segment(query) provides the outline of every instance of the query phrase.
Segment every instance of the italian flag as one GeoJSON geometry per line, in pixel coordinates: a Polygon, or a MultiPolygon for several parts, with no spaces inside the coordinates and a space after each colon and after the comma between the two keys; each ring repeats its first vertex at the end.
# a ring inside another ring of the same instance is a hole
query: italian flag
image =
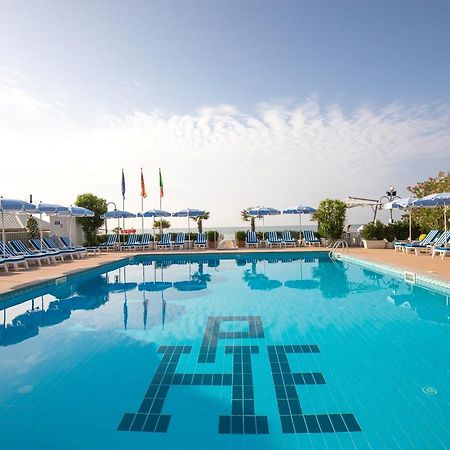
{"type": "Polygon", "coordinates": [[[160,197],[161,199],[164,195],[163,179],[162,178],[161,169],[159,169],[159,177],[160,193],[160,197]]]}

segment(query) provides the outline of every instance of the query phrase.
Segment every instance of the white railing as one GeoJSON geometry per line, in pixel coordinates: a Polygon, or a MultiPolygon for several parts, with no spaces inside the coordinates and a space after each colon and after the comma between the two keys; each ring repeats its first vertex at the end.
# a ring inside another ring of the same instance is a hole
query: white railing
{"type": "Polygon", "coordinates": [[[335,242],[334,242],[329,252],[329,256],[332,260],[333,259],[337,256],[334,254],[337,254],[339,249],[345,250],[347,252],[349,251],[348,248],[349,247],[347,242],[344,240],[339,240],[335,242]]]}

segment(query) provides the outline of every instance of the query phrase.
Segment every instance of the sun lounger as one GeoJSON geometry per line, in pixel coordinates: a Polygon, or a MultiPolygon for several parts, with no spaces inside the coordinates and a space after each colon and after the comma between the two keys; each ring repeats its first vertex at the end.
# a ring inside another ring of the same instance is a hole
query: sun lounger
{"type": "Polygon", "coordinates": [[[450,247],[437,247],[432,249],[432,257],[437,256],[435,255],[440,254],[443,261],[446,255],[450,255],[450,247]]]}
{"type": "Polygon", "coordinates": [[[100,245],[99,246],[100,251],[105,250],[105,251],[114,250],[117,243],[118,237],[118,235],[116,234],[110,234],[112,235],[108,235],[107,238],[106,242],[100,245]]]}
{"type": "Polygon", "coordinates": [[[206,249],[208,244],[207,237],[206,233],[202,232],[203,233],[198,233],[195,241],[194,242],[194,248],[204,248],[206,249]]]}
{"type": "Polygon", "coordinates": [[[31,251],[21,240],[13,240],[9,242],[10,247],[15,251],[17,255],[19,255],[30,258],[30,260],[36,259],[39,265],[39,261],[43,261],[49,263],[56,263],[57,261],[56,257],[47,253],[35,252],[31,251]]]}
{"type": "Polygon", "coordinates": [[[137,247],[137,248],[141,248],[143,250],[149,250],[153,248],[153,241],[152,237],[150,233],[145,233],[141,235],[139,241],[141,242],[140,243],[137,247]]]}
{"type": "Polygon", "coordinates": [[[169,233],[162,235],[160,240],[156,245],[156,249],[167,248],[171,249],[173,244],[172,237],[173,236],[169,233]]]}
{"type": "Polygon", "coordinates": [[[47,248],[52,251],[59,251],[64,255],[69,255],[73,261],[75,255],[78,258],[80,258],[86,254],[84,253],[79,250],[69,249],[65,249],[59,248],[55,241],[54,242],[53,238],[47,237],[43,237],[43,241],[47,248]]]}
{"type": "Polygon", "coordinates": [[[257,249],[259,246],[259,242],[257,238],[256,232],[252,231],[248,231],[245,242],[245,247],[248,248],[252,246],[256,246],[257,249]]]}
{"type": "Polygon", "coordinates": [[[183,232],[179,233],[178,233],[175,240],[172,245],[172,250],[173,248],[177,248],[181,249],[185,247],[186,243],[185,237],[185,233],[183,232]]]}
{"type": "Polygon", "coordinates": [[[303,240],[305,243],[305,244],[310,246],[312,245],[316,245],[321,246],[321,242],[320,241],[316,236],[313,230],[306,230],[304,231],[303,232],[303,240]]]}
{"type": "Polygon", "coordinates": [[[9,253],[10,256],[15,257],[20,257],[24,258],[29,262],[33,262],[41,266],[43,261],[49,264],[51,260],[48,255],[41,254],[37,254],[30,251],[26,248],[22,241],[18,241],[25,247],[25,251],[22,249],[17,249],[12,243],[16,241],[11,241],[7,244],[3,244],[0,240],[0,252],[3,252],[2,244],[6,245],[6,249],[9,253]]]}
{"type": "Polygon", "coordinates": [[[29,269],[28,262],[24,256],[16,256],[13,251],[9,247],[9,246],[2,241],[0,241],[0,254],[3,261],[7,267],[12,266],[14,270],[18,270],[22,264],[25,269],[29,269]]]}
{"type": "MultiPolygon", "coordinates": [[[[63,252],[55,250],[51,250],[42,242],[38,239],[30,239],[29,242],[31,246],[36,252],[51,255],[60,260],[61,262],[64,261],[64,256],[63,252]]],[[[71,260],[72,258],[73,260],[73,254],[72,256],[71,260]]],[[[71,255],[66,255],[69,256],[71,255]]]]}
{"type": "Polygon", "coordinates": [[[282,232],[282,244],[285,246],[295,246],[296,244],[296,243],[295,239],[292,238],[291,233],[289,230],[282,232]]]}
{"type": "Polygon", "coordinates": [[[135,250],[138,245],[139,247],[140,243],[138,239],[138,235],[134,234],[130,234],[132,235],[129,235],[126,243],[122,244],[121,243],[120,249],[121,251],[126,250],[135,250]]]}
{"type": "Polygon", "coordinates": [[[435,240],[440,234],[440,230],[431,230],[421,241],[403,242],[398,242],[394,243],[394,247],[395,251],[402,250],[400,251],[407,252],[404,248],[408,248],[418,246],[425,246],[429,244],[435,240]]]}
{"type": "Polygon", "coordinates": [[[281,247],[283,243],[282,239],[278,237],[278,236],[277,232],[273,231],[269,231],[267,234],[267,235],[266,243],[268,247],[277,246],[281,247]]]}
{"type": "Polygon", "coordinates": [[[99,254],[101,253],[99,248],[97,247],[86,247],[78,245],[71,245],[70,239],[69,238],[64,236],[60,236],[59,238],[62,244],[62,248],[72,249],[84,251],[87,254],[99,254]]]}
{"type": "Polygon", "coordinates": [[[436,238],[427,244],[417,244],[408,246],[408,245],[404,247],[404,252],[407,253],[414,252],[417,256],[421,253],[432,253],[433,246],[439,247],[443,246],[448,239],[450,232],[446,232],[448,233],[443,233],[439,234],[436,238]]]}

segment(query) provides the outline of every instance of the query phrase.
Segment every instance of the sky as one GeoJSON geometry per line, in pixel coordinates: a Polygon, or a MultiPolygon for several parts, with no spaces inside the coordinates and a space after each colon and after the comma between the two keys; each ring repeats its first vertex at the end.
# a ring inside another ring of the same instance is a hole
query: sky
{"type": "MultiPolygon", "coordinates": [[[[300,204],[316,207],[322,199],[355,196],[379,199],[392,184],[400,196],[407,196],[407,186],[450,168],[450,2],[437,0],[355,1],[225,0],[72,1],[0,0],[0,150],[3,160],[0,193],[5,198],[26,198],[33,193],[33,200],[72,205],[77,195],[89,191],[121,206],[121,168],[126,174],[126,210],[140,211],[140,170],[142,166],[148,193],[143,209],[159,207],[158,167],[162,170],[165,192],[163,208],[172,211],[189,207],[211,211],[207,226],[242,226],[239,211],[250,206],[264,205],[281,209],[300,204]]],[[[371,219],[371,209],[349,210],[349,222],[362,223],[371,219]]],[[[297,217],[283,216],[268,219],[273,225],[297,223],[297,217]]],[[[184,226],[183,219],[172,219],[173,226],[184,226]]]]}

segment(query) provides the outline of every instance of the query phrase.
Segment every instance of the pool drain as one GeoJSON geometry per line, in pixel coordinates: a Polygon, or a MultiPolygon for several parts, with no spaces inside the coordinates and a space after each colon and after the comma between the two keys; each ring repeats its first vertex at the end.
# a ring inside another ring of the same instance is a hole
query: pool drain
{"type": "Polygon", "coordinates": [[[430,395],[436,395],[438,392],[435,388],[428,386],[427,387],[423,387],[422,390],[425,394],[430,395]]]}

